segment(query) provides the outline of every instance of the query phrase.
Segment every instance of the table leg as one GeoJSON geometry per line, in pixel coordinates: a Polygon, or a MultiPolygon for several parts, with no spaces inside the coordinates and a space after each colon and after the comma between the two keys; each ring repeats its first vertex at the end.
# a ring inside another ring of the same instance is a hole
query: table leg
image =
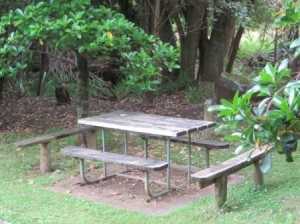
{"type": "Polygon", "coordinates": [[[188,181],[190,184],[191,180],[191,133],[189,133],[188,136],[188,181]]]}
{"type": "Polygon", "coordinates": [[[126,130],[124,133],[124,154],[127,155],[128,153],[128,134],[126,130]]]}
{"type": "Polygon", "coordinates": [[[170,137],[167,138],[167,142],[166,145],[167,143],[166,149],[167,147],[167,161],[168,165],[167,170],[167,191],[170,191],[170,165],[171,167],[170,160],[170,144],[171,140],[170,142],[170,137]]]}
{"type": "Polygon", "coordinates": [[[146,138],[144,138],[144,157],[145,159],[148,158],[148,139],[146,138]]]}
{"type": "MultiPolygon", "coordinates": [[[[102,137],[102,149],[104,153],[106,149],[105,148],[106,145],[105,140],[105,133],[104,129],[101,129],[102,137]]],[[[104,172],[104,177],[108,176],[107,175],[107,167],[105,162],[103,166],[104,172]]]]}

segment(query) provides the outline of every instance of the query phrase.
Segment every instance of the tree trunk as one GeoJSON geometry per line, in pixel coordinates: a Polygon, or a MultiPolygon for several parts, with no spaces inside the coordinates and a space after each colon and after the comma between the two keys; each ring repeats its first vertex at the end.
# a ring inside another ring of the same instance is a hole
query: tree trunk
{"type": "Polygon", "coordinates": [[[188,75],[191,82],[193,82],[195,75],[196,62],[198,50],[200,36],[200,32],[202,25],[203,19],[207,5],[207,1],[200,0],[194,1],[190,0],[187,1],[186,10],[188,12],[186,15],[186,27],[187,25],[186,33],[181,46],[180,64],[181,68],[180,75],[188,75]]]}
{"type": "Polygon", "coordinates": [[[150,2],[147,0],[141,0],[140,3],[140,9],[138,18],[139,20],[139,26],[143,29],[145,33],[150,34],[151,34],[152,30],[151,29],[151,11],[150,2]]]}
{"type": "Polygon", "coordinates": [[[170,43],[171,45],[176,46],[176,40],[175,35],[172,29],[172,25],[167,11],[166,12],[167,5],[166,7],[163,3],[161,6],[160,22],[157,29],[159,38],[164,42],[170,43]]]}
{"type": "Polygon", "coordinates": [[[300,55],[296,57],[295,57],[292,62],[291,67],[292,76],[294,77],[298,77],[296,78],[298,79],[300,75],[300,55]]]}
{"type": "MultiPolygon", "coordinates": [[[[159,5],[157,3],[156,7],[160,6],[160,10],[157,10],[156,15],[159,13],[158,17],[159,17],[158,21],[154,30],[156,30],[157,34],[158,37],[164,42],[169,43],[175,47],[176,47],[176,41],[175,34],[173,31],[171,21],[169,17],[169,14],[167,10],[168,6],[167,6],[165,1],[161,1],[159,5]]],[[[174,70],[170,73],[167,69],[163,69],[162,74],[162,83],[166,83],[169,80],[173,80],[177,78],[179,74],[179,70],[174,70]]]]}
{"type": "Polygon", "coordinates": [[[228,63],[226,68],[226,72],[230,73],[232,70],[233,65],[236,58],[239,47],[240,42],[244,31],[244,27],[240,26],[231,44],[230,56],[229,57],[228,63]]]}
{"type": "MultiPolygon", "coordinates": [[[[245,23],[244,25],[240,25],[238,30],[231,44],[230,54],[228,62],[226,69],[226,72],[230,73],[232,70],[233,65],[236,58],[240,42],[245,29],[245,23]]],[[[252,10],[253,4],[255,4],[256,0],[251,0],[248,2],[247,9],[249,16],[249,18],[252,10]]]]}
{"type": "Polygon", "coordinates": [[[1,78],[0,76],[0,101],[4,100],[3,99],[3,91],[4,83],[5,79],[3,75],[1,78]]]}
{"type": "Polygon", "coordinates": [[[88,65],[88,61],[85,55],[82,54],[77,52],[77,64],[79,73],[78,76],[78,80],[77,99],[77,118],[83,118],[88,116],[89,108],[89,80],[88,65]]]}
{"type": "Polygon", "coordinates": [[[40,66],[39,77],[37,89],[37,96],[40,96],[41,94],[42,88],[42,84],[44,77],[44,76],[48,71],[49,63],[49,59],[47,54],[45,53],[47,48],[47,44],[45,43],[42,47],[41,45],[40,62],[40,66]]]}
{"type": "Polygon", "coordinates": [[[212,30],[210,40],[206,37],[200,40],[200,66],[199,71],[201,81],[216,81],[219,77],[226,67],[229,52],[232,38],[234,33],[235,27],[235,23],[236,19],[233,13],[228,11],[218,15],[215,23],[212,30]]]}
{"type": "Polygon", "coordinates": [[[127,19],[132,22],[136,23],[136,14],[134,10],[133,11],[133,6],[131,5],[131,1],[127,0],[122,0],[118,3],[120,7],[120,12],[125,15],[126,19],[127,19]]]}

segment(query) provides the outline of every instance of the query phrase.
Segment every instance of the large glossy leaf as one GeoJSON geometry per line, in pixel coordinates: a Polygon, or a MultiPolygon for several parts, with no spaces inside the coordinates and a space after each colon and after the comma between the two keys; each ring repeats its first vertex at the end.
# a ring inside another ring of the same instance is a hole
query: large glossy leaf
{"type": "Polygon", "coordinates": [[[287,68],[288,66],[288,59],[284,59],[281,63],[278,68],[278,72],[282,71],[282,70],[287,68]]]}
{"type": "Polygon", "coordinates": [[[231,107],[233,107],[233,103],[232,103],[229,101],[225,99],[221,99],[220,102],[225,106],[233,108],[231,107]]]}
{"type": "Polygon", "coordinates": [[[213,105],[209,107],[208,110],[209,112],[216,111],[220,111],[225,110],[229,108],[228,106],[220,105],[213,105]]]}
{"type": "Polygon", "coordinates": [[[291,43],[290,48],[294,48],[300,46],[300,37],[298,38],[291,43]]]}
{"type": "Polygon", "coordinates": [[[265,157],[263,158],[261,162],[261,166],[260,168],[262,172],[262,173],[266,173],[271,170],[272,164],[271,153],[269,153],[271,152],[267,153],[265,157]]]}
{"type": "Polygon", "coordinates": [[[292,88],[289,93],[288,101],[288,105],[292,108],[293,108],[296,102],[296,94],[297,94],[294,88],[292,88]]]}
{"type": "Polygon", "coordinates": [[[266,72],[262,74],[263,81],[267,81],[271,83],[275,83],[276,68],[272,66],[272,64],[271,63],[267,63],[264,69],[265,71],[266,72]]]}
{"type": "Polygon", "coordinates": [[[248,148],[252,145],[248,143],[244,143],[240,145],[235,149],[235,154],[239,154],[244,151],[248,149],[250,149],[248,148]]]}
{"type": "Polygon", "coordinates": [[[242,138],[242,133],[236,132],[237,133],[232,133],[234,134],[224,136],[224,139],[227,141],[240,141],[244,138],[242,138]]]}
{"type": "Polygon", "coordinates": [[[271,119],[281,119],[285,117],[286,113],[284,111],[280,110],[277,110],[273,109],[275,110],[270,110],[265,113],[264,115],[269,117],[271,119]]]}

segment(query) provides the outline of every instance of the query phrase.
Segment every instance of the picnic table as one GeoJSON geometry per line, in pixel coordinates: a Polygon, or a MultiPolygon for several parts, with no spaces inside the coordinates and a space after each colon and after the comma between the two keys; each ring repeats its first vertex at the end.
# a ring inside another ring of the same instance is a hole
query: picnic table
{"type": "MultiPolygon", "coordinates": [[[[113,112],[107,113],[101,115],[84,118],[78,120],[78,124],[91,126],[101,128],[102,134],[102,149],[103,153],[97,155],[92,155],[94,151],[85,151],[77,147],[77,152],[74,148],[70,147],[65,150],[65,153],[74,157],[89,159],[96,156],[98,160],[102,160],[103,162],[112,163],[116,162],[122,165],[132,166],[145,171],[145,175],[148,176],[148,170],[159,170],[165,168],[167,169],[167,191],[170,191],[170,170],[171,164],[170,160],[171,146],[171,140],[181,136],[187,136],[187,142],[186,142],[188,150],[188,178],[190,181],[191,171],[191,134],[197,131],[206,129],[215,125],[215,122],[211,121],[196,120],[176,117],[164,116],[143,113],[139,112],[117,111],[113,112]],[[166,156],[167,158],[165,163],[156,160],[152,161],[148,159],[147,149],[148,147],[147,138],[144,138],[144,160],[140,161],[135,157],[127,156],[128,150],[128,144],[127,140],[128,136],[128,132],[137,134],[143,136],[156,136],[160,138],[164,138],[166,141],[166,156]],[[124,157],[122,160],[122,156],[106,152],[105,133],[105,129],[112,129],[120,131],[124,131],[124,157]]],[[[147,194],[151,195],[149,192],[149,186],[146,186],[149,180],[146,176],[145,183],[145,187],[147,194]]]]}

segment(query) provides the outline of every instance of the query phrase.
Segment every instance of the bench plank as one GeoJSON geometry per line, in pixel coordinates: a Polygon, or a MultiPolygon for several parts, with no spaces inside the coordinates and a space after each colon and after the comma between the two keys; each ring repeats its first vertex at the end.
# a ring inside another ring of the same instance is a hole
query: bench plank
{"type": "Polygon", "coordinates": [[[214,179],[219,177],[225,174],[229,175],[249,165],[254,163],[255,161],[260,160],[263,158],[266,153],[264,150],[256,149],[244,153],[214,166],[200,171],[196,173],[192,174],[192,178],[197,179],[195,180],[210,179],[214,179]]]}
{"type": "Polygon", "coordinates": [[[191,178],[197,181],[202,189],[214,183],[215,185],[215,190],[216,204],[218,209],[222,208],[226,202],[227,198],[227,179],[228,175],[236,172],[241,169],[253,164],[254,166],[254,184],[259,186],[263,184],[263,175],[260,168],[260,162],[265,156],[268,153],[273,149],[273,145],[264,145],[261,149],[257,149],[251,150],[228,160],[214,166],[210,168],[205,169],[191,175],[191,178]]]}
{"type": "Polygon", "coordinates": [[[265,156],[266,152],[263,150],[256,149],[244,153],[228,160],[209,168],[200,171],[191,175],[191,178],[198,181],[200,183],[200,187],[203,188],[210,185],[215,182],[216,179],[221,177],[224,175],[228,176],[229,175],[234,173],[258,161],[259,161],[265,156]]]}
{"type": "Polygon", "coordinates": [[[81,132],[88,131],[95,129],[95,127],[89,126],[84,126],[82,127],[78,127],[70,129],[63,130],[61,131],[43,135],[27,139],[22,140],[14,143],[16,147],[22,148],[35,145],[38,144],[46,143],[52,141],[52,140],[66,137],[81,133],[81,132]]]}
{"type": "MultiPolygon", "coordinates": [[[[229,147],[229,143],[221,141],[210,140],[204,139],[195,138],[191,138],[191,144],[195,146],[199,146],[211,149],[214,148],[220,148],[220,149],[229,147]]],[[[171,142],[186,143],[190,142],[188,141],[190,140],[186,137],[172,137],[170,138],[171,142]]],[[[162,140],[166,139],[162,136],[148,135],[141,135],[142,138],[155,139],[162,140]]]]}
{"type": "MultiPolygon", "coordinates": [[[[192,138],[191,140],[191,144],[195,146],[199,146],[211,149],[212,148],[218,148],[222,149],[223,148],[227,148],[229,147],[229,143],[220,141],[210,140],[204,139],[192,138]]],[[[187,137],[179,137],[175,138],[171,138],[171,141],[176,142],[184,143],[188,143],[189,141],[187,137]]]]}
{"type": "Polygon", "coordinates": [[[73,146],[64,147],[61,151],[62,154],[70,156],[77,158],[102,161],[102,162],[116,164],[125,166],[135,168],[142,170],[148,170],[159,171],[164,169],[168,167],[168,163],[167,162],[146,158],[148,159],[121,154],[112,153],[99,151],[82,147],[73,146]]]}
{"type": "Polygon", "coordinates": [[[83,133],[86,138],[87,142],[83,142],[84,138],[79,139],[79,144],[86,144],[91,148],[96,148],[96,128],[91,126],[81,126],[83,127],[78,127],[70,129],[68,129],[44,135],[22,140],[14,143],[16,147],[22,148],[30,146],[37,145],[38,143],[40,150],[40,169],[42,173],[49,172],[51,172],[51,151],[48,147],[48,143],[49,143],[53,140],[62,138],[74,135],[83,133]]]}

